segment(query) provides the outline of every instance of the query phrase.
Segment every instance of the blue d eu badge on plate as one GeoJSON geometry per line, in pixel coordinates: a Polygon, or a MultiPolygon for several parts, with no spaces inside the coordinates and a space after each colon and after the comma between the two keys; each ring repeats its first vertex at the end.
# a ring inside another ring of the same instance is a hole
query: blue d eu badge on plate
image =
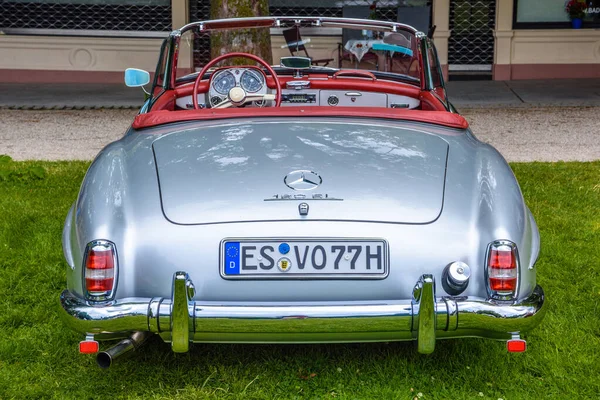
{"type": "Polygon", "coordinates": [[[240,275],[240,242],[225,242],[225,275],[240,275]]]}

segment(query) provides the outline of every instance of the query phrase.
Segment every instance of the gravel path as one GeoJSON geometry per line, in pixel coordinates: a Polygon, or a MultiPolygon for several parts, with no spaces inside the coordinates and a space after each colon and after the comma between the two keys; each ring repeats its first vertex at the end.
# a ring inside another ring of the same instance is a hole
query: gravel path
{"type": "Polygon", "coordinates": [[[104,110],[66,110],[62,111],[54,110],[44,111],[22,110],[0,110],[0,154],[7,154],[15,160],[28,160],[32,159],[53,160],[91,160],[107,144],[121,137],[132,122],[137,110],[104,110]]]}
{"type": "MultiPolygon", "coordinates": [[[[547,107],[543,108],[528,108],[460,109],[470,123],[473,131],[480,140],[490,142],[510,161],[588,161],[600,159],[600,107],[547,107]]],[[[60,160],[91,159],[108,143],[121,137],[137,112],[133,110],[89,110],[41,111],[0,110],[0,154],[7,154],[16,160],[42,159],[47,160],[60,160]]]]}
{"type": "Polygon", "coordinates": [[[461,113],[469,122],[472,130],[479,140],[490,143],[499,150],[508,161],[587,161],[600,160],[600,107],[545,107],[540,108],[480,109],[460,109],[461,113]]]}

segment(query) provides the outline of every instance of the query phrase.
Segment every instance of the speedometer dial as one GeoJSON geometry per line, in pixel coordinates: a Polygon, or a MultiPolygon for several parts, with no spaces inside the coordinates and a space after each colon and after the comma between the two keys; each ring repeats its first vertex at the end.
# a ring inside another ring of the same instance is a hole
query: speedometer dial
{"type": "Polygon", "coordinates": [[[221,94],[226,95],[235,86],[236,82],[234,75],[229,71],[223,71],[219,73],[213,79],[213,86],[214,90],[221,94]]]}
{"type": "Polygon", "coordinates": [[[262,89],[264,83],[262,75],[258,72],[251,70],[246,70],[242,75],[240,80],[241,86],[245,91],[253,93],[258,91],[262,89]]]}

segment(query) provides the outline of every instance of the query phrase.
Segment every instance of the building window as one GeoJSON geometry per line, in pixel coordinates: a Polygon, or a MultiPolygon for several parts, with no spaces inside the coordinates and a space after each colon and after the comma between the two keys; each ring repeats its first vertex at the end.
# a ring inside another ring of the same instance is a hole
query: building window
{"type": "MultiPolygon", "coordinates": [[[[570,29],[571,25],[569,17],[565,11],[566,0],[514,0],[514,8],[513,29],[570,29]]],[[[586,15],[584,19],[584,28],[600,28],[600,0],[581,0],[586,6],[586,15]]]]}
{"type": "Polygon", "coordinates": [[[164,37],[166,32],[171,31],[171,0],[20,0],[0,0],[0,30],[9,34],[77,35],[84,36],[159,36],[164,37]]]}

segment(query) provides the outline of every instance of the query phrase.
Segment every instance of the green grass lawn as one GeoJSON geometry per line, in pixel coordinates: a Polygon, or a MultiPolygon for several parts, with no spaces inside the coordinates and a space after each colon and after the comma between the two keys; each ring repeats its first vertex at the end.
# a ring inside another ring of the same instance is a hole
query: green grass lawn
{"type": "Polygon", "coordinates": [[[542,250],[537,266],[539,283],[544,287],[550,306],[543,324],[528,335],[528,352],[521,354],[507,354],[504,342],[469,339],[438,342],[434,354],[427,356],[417,354],[414,343],[330,345],[194,345],[188,354],[175,354],[158,338],[151,339],[141,352],[120,361],[110,370],[99,370],[93,357],[78,355],[77,344],[81,337],[63,327],[57,312],[57,298],[65,284],[61,239],[62,226],[68,209],[75,197],[88,164],[81,162],[14,162],[0,159],[0,399],[49,398],[107,399],[111,398],[178,399],[213,398],[246,399],[269,398],[422,399],[519,399],[523,398],[598,399],[600,392],[600,163],[540,163],[512,164],[527,202],[537,220],[542,236],[542,250]]]}

